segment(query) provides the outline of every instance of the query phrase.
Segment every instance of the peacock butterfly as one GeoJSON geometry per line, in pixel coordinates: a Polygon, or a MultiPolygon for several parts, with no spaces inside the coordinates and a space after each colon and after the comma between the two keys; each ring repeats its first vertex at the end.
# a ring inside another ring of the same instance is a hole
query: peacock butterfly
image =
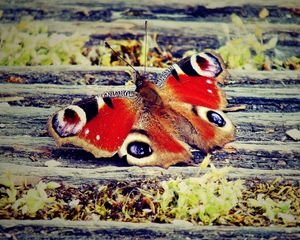
{"type": "Polygon", "coordinates": [[[53,114],[48,123],[49,131],[59,145],[70,143],[81,147],[90,152],[96,157],[110,157],[117,153],[122,157],[126,156],[127,162],[132,165],[145,166],[155,166],[168,167],[179,162],[189,162],[192,156],[191,147],[205,152],[209,152],[216,147],[220,147],[234,139],[234,126],[223,111],[227,104],[224,92],[218,87],[216,83],[223,83],[227,73],[222,60],[218,55],[212,52],[202,52],[183,59],[160,74],[155,84],[138,73],[134,80],[136,89],[132,97],[109,96],[114,94],[107,94],[103,96],[96,96],[66,107],[53,114]]]}

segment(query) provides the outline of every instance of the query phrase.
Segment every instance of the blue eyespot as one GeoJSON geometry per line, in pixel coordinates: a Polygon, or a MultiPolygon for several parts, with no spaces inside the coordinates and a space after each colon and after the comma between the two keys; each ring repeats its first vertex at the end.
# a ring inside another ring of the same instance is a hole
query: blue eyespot
{"type": "Polygon", "coordinates": [[[127,153],[136,158],[141,158],[150,156],[152,153],[153,152],[151,148],[148,143],[136,141],[135,142],[131,142],[127,147],[127,153]]]}
{"type": "Polygon", "coordinates": [[[224,127],[226,125],[226,121],[224,119],[219,113],[212,111],[208,111],[207,113],[207,117],[209,121],[210,122],[214,124],[219,127],[224,127]]]}

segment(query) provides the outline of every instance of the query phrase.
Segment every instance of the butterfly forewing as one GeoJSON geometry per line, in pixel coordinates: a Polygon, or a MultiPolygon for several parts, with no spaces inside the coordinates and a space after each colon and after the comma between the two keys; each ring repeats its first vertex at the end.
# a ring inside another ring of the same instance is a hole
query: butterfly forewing
{"type": "Polygon", "coordinates": [[[227,104],[226,98],[222,90],[217,85],[218,82],[223,82],[225,76],[227,76],[227,72],[224,68],[224,64],[220,57],[211,53],[198,53],[200,54],[195,54],[182,60],[170,67],[170,70],[166,70],[168,74],[163,73],[161,78],[159,77],[160,81],[163,82],[161,89],[161,93],[169,98],[169,101],[179,101],[199,106],[202,106],[214,109],[223,109],[227,104]]]}
{"type": "Polygon", "coordinates": [[[82,102],[77,105],[72,105],[61,110],[54,114],[48,123],[49,131],[58,143],[61,144],[71,143],[78,146],[82,147],[86,150],[92,152],[97,157],[109,157],[116,153],[127,136],[133,125],[138,117],[139,112],[138,109],[139,108],[134,99],[120,98],[105,98],[97,97],[83,102],[82,102]],[[73,125],[69,128],[68,124],[64,120],[69,108],[74,108],[77,110],[76,115],[80,115],[77,112],[81,113],[83,120],[76,123],[80,126],[73,125]],[[68,128],[77,129],[77,131],[66,131],[68,128]],[[58,116],[63,116],[59,118],[58,116]]]}

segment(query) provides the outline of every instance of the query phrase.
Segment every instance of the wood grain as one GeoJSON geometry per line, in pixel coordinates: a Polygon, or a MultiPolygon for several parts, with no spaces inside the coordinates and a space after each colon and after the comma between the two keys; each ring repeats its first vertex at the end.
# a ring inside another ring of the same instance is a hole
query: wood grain
{"type": "Polygon", "coordinates": [[[214,226],[192,226],[186,222],[180,222],[172,224],[127,223],[100,221],[65,221],[57,220],[28,220],[24,221],[12,220],[0,220],[1,237],[13,236],[18,239],[25,238],[29,236],[48,238],[58,238],[62,239],[69,238],[84,239],[88,238],[109,239],[169,239],[221,239],[283,239],[299,239],[300,231],[297,227],[291,228],[275,227],[263,227],[259,228],[255,227],[214,226]]]}
{"type": "MultiPolygon", "coordinates": [[[[46,124],[49,117],[54,111],[77,100],[111,90],[134,90],[132,86],[124,86],[131,78],[127,67],[71,66],[40,66],[12,67],[0,66],[0,175],[8,173],[19,176],[35,177],[78,185],[89,183],[103,184],[118,180],[127,181],[150,179],[165,180],[178,177],[184,178],[197,176],[204,173],[198,167],[179,165],[164,169],[156,167],[141,168],[127,165],[125,161],[115,157],[108,159],[97,159],[82,149],[69,145],[58,148],[46,130],[46,124]],[[8,82],[11,77],[20,77],[23,84],[13,84],[8,82]],[[48,160],[54,160],[60,163],[60,167],[47,167],[48,160]],[[86,81],[92,75],[93,81],[86,81]]],[[[259,22],[266,41],[274,36],[278,36],[277,51],[284,53],[286,57],[300,54],[300,34],[299,1],[267,1],[255,0],[245,1],[197,0],[181,1],[141,0],[137,2],[132,0],[122,1],[97,0],[90,2],[79,0],[54,0],[16,1],[4,0],[0,2],[1,16],[1,25],[13,26],[23,17],[29,15],[47,25],[51,32],[71,34],[77,31],[89,36],[88,46],[102,44],[102,40],[108,38],[142,38],[144,34],[144,18],[150,19],[148,30],[150,35],[157,32],[159,45],[164,47],[170,45],[176,54],[188,49],[217,48],[224,44],[228,37],[223,30],[227,28],[232,38],[240,34],[230,21],[230,14],[235,13],[243,17],[247,22],[245,26],[252,34],[255,30],[254,21],[259,22]],[[268,9],[270,16],[266,19],[258,19],[258,13],[264,7],[268,9]]],[[[300,142],[293,140],[286,135],[287,130],[300,128],[300,71],[272,71],[268,72],[237,70],[229,70],[231,76],[223,88],[227,94],[230,106],[239,105],[246,105],[246,110],[227,113],[237,127],[236,141],[227,144],[225,149],[217,150],[212,153],[212,160],[216,167],[231,166],[230,179],[242,178],[247,184],[271,181],[278,177],[300,186],[300,142]]],[[[48,238],[73,239],[99,238],[104,239],[269,239],[300,239],[300,227],[290,228],[276,226],[265,228],[226,226],[196,226],[186,222],[179,222],[172,224],[104,222],[100,221],[28,220],[0,220],[0,239],[48,238]]],[[[163,69],[147,68],[147,77],[154,81],[163,69]]],[[[203,161],[203,153],[194,151],[195,163],[203,161]]]]}

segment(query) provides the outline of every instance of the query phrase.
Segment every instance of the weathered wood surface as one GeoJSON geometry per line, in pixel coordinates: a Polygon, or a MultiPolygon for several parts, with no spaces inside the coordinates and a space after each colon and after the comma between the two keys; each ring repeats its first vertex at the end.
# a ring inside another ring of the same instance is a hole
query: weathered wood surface
{"type": "MultiPolygon", "coordinates": [[[[49,107],[49,101],[50,103],[58,96],[63,96],[63,100],[71,102],[75,98],[80,98],[103,94],[110,91],[118,91],[123,90],[134,91],[134,86],[105,87],[95,85],[83,86],[73,85],[71,86],[46,84],[35,84],[31,85],[15,84],[6,84],[1,87],[0,94],[5,97],[10,96],[20,96],[24,97],[23,103],[26,104],[26,99],[30,99],[32,106],[40,105],[39,106],[49,107]]],[[[224,90],[227,92],[229,103],[234,104],[252,104],[258,108],[262,105],[264,105],[264,111],[270,110],[269,108],[274,111],[282,109],[285,111],[295,111],[299,110],[299,95],[298,97],[299,88],[289,87],[282,87],[272,88],[266,84],[265,88],[255,87],[235,87],[237,86],[224,87],[224,90]],[[286,106],[280,106],[280,104],[286,104],[286,106]]],[[[27,106],[31,103],[28,103],[27,106]]]]}
{"type": "MultiPolygon", "coordinates": [[[[124,83],[130,79],[127,67],[70,66],[0,67],[0,174],[10,172],[19,176],[32,176],[50,180],[62,181],[73,184],[96,183],[101,184],[116,180],[161,179],[196,176],[200,173],[197,167],[175,166],[165,169],[154,167],[141,168],[128,166],[125,162],[115,157],[111,159],[97,159],[83,150],[73,146],[57,147],[46,131],[47,120],[54,111],[77,100],[109,90],[124,89],[124,83]],[[46,167],[47,160],[56,160],[62,164],[58,167],[46,167]],[[23,84],[9,84],[10,77],[21,77],[23,84]]],[[[287,56],[300,55],[299,1],[264,1],[256,0],[246,1],[188,1],[138,1],[114,1],[98,0],[91,2],[76,0],[59,0],[16,1],[2,0],[0,6],[2,11],[1,24],[13,25],[23,16],[30,15],[48,25],[51,32],[66,33],[80,32],[90,36],[89,45],[99,44],[104,38],[141,38],[144,33],[144,18],[149,19],[149,34],[157,33],[159,46],[173,45],[172,49],[177,55],[188,49],[217,48],[227,40],[223,27],[228,28],[231,36],[237,34],[229,16],[234,12],[248,20],[247,29],[254,31],[258,13],[265,6],[269,11],[270,15],[266,21],[259,20],[266,40],[275,35],[279,36],[277,50],[283,51],[287,56]]],[[[217,167],[228,166],[233,167],[230,178],[240,178],[248,182],[270,181],[277,177],[300,185],[300,143],[287,136],[286,131],[292,129],[300,129],[300,71],[279,71],[267,72],[230,70],[231,77],[223,88],[227,94],[230,106],[242,104],[246,106],[245,111],[231,112],[227,113],[237,126],[236,141],[227,145],[225,149],[212,152],[212,160],[217,167]]],[[[64,238],[139,239],[156,238],[181,239],[185,238],[204,239],[300,239],[300,228],[262,228],[219,226],[190,226],[183,223],[175,224],[137,224],[113,222],[73,222],[56,220],[42,221],[0,220],[0,238],[64,238]]],[[[149,68],[146,76],[154,81],[162,69],[149,68]]],[[[204,155],[194,151],[195,162],[200,162],[204,155]]],[[[130,90],[133,86],[125,86],[130,90]]]]}
{"type": "Polygon", "coordinates": [[[267,21],[259,20],[266,41],[276,34],[278,38],[277,49],[284,52],[286,56],[300,55],[299,48],[300,44],[299,37],[300,33],[299,26],[300,19],[298,15],[299,3],[295,1],[249,1],[245,3],[241,1],[212,2],[208,1],[188,1],[179,3],[171,1],[139,1],[138,5],[135,1],[94,1],[90,4],[83,1],[53,1],[49,2],[44,0],[27,2],[17,2],[5,0],[0,2],[0,9],[2,9],[1,23],[13,24],[24,16],[30,15],[36,20],[40,20],[47,24],[51,32],[63,32],[68,33],[77,31],[91,36],[88,45],[97,44],[108,37],[117,38],[141,38],[144,34],[144,19],[151,19],[148,30],[149,34],[158,33],[157,41],[160,46],[172,46],[172,52],[180,56],[184,50],[194,49],[199,50],[207,48],[219,48],[228,38],[225,28],[229,30],[230,36],[236,36],[241,33],[230,23],[230,14],[235,13],[248,20],[246,28],[253,33],[255,28],[252,20],[258,18],[259,11],[265,6],[270,13],[267,21]]]}
{"type": "MultiPolygon", "coordinates": [[[[129,72],[131,68],[119,66],[114,67],[84,66],[68,65],[66,66],[39,66],[17,67],[19,66],[10,67],[0,66],[0,83],[7,83],[7,82],[11,76],[22,78],[25,82],[34,84],[39,83],[43,83],[71,85],[89,84],[98,85],[123,85],[126,81],[130,80],[130,76],[129,72]],[[91,75],[93,78],[93,82],[79,81],[85,78],[86,75],[91,75]]],[[[262,84],[280,84],[274,86],[283,86],[295,83],[297,88],[300,81],[300,71],[255,71],[235,70],[229,69],[230,77],[228,78],[227,85],[238,84],[249,86],[249,84],[253,84],[257,85],[262,84]]],[[[155,80],[158,74],[162,72],[165,69],[157,68],[148,68],[146,75],[148,79],[155,80]]],[[[143,72],[144,68],[142,67],[135,67],[138,71],[143,72]]]]}
{"type": "MultiPolygon", "coordinates": [[[[125,89],[132,89],[132,86],[123,87],[124,82],[129,79],[126,68],[112,68],[46,67],[22,68],[2,68],[0,74],[1,83],[0,92],[0,136],[0,173],[10,172],[15,175],[40,177],[46,180],[62,181],[78,185],[86,183],[106,183],[113,180],[162,179],[196,176],[199,172],[198,168],[182,166],[172,167],[168,169],[130,167],[123,161],[117,158],[107,159],[96,159],[90,154],[76,147],[68,146],[60,148],[56,147],[53,139],[47,136],[46,129],[47,120],[52,112],[63,106],[72,102],[74,98],[78,100],[92,95],[96,95],[108,90],[125,89]],[[74,82],[69,79],[83,79],[86,74],[95,75],[97,84],[102,82],[107,86],[95,85],[83,85],[84,81],[74,82]],[[15,84],[7,83],[8,76],[17,76],[23,78],[27,84],[15,84]],[[46,166],[47,160],[56,160],[62,164],[58,167],[52,168],[46,166]],[[117,81],[108,82],[104,79],[114,79],[117,81]],[[51,83],[53,78],[57,79],[56,84],[51,83]],[[115,86],[108,86],[113,82],[115,86]]],[[[233,167],[231,178],[241,178],[247,181],[269,181],[277,177],[300,185],[299,143],[287,137],[285,132],[290,129],[299,128],[299,97],[299,72],[251,72],[231,71],[232,76],[224,88],[231,104],[246,104],[247,108],[243,111],[227,113],[237,126],[237,141],[227,145],[236,150],[232,153],[222,150],[213,153],[212,158],[217,167],[229,165],[233,167]]],[[[78,232],[66,222],[62,223],[63,228],[53,227],[49,222],[35,221],[23,227],[22,221],[16,221],[11,228],[2,225],[2,232],[12,232],[22,237],[21,232],[33,231],[38,236],[40,230],[50,234],[54,232],[63,237],[65,232],[69,234],[95,234],[112,237],[113,233],[105,234],[96,226],[94,230],[89,227],[78,232]]],[[[259,236],[263,238],[272,236],[282,238],[287,235],[291,238],[298,237],[298,229],[282,229],[278,231],[263,229],[261,233],[254,233],[248,229],[224,227],[224,231],[233,237],[242,236],[255,238],[259,236]]],[[[121,223],[116,228],[127,229],[125,233],[121,236],[130,238],[135,231],[121,223]]],[[[175,229],[173,225],[162,225],[163,234],[169,234],[168,228],[175,229]]],[[[157,73],[162,70],[149,69],[150,78],[155,79],[157,73]]],[[[211,235],[222,235],[217,228],[210,228],[211,235]]],[[[195,154],[195,161],[201,161],[202,155],[195,154]]],[[[197,226],[195,233],[206,230],[197,226]]],[[[147,227],[140,227],[146,231],[143,236],[147,236],[147,227]]],[[[111,229],[105,222],[103,229],[111,229]]],[[[132,225],[134,230],[142,225],[132,225]]]]}
{"type": "Polygon", "coordinates": [[[295,240],[300,238],[300,228],[264,227],[260,228],[254,227],[212,226],[193,226],[185,222],[180,222],[172,224],[158,224],[136,223],[124,223],[97,221],[66,221],[56,220],[18,221],[14,220],[10,221],[4,220],[0,220],[1,238],[5,239],[9,238],[22,239],[29,237],[33,238],[52,239],[88,239],[135,239],[274,239],[283,240],[288,239],[295,240]]]}
{"type": "MultiPolygon", "coordinates": [[[[165,169],[158,167],[143,167],[143,168],[135,166],[128,167],[114,166],[98,166],[94,165],[94,168],[81,168],[70,166],[48,167],[40,167],[24,166],[20,167],[19,165],[15,164],[0,163],[0,173],[9,172],[18,176],[25,176],[38,177],[49,180],[62,181],[71,184],[78,185],[86,183],[95,183],[102,184],[111,181],[129,181],[149,179],[151,180],[155,179],[166,180],[171,178],[175,179],[178,177],[182,178],[195,177],[199,176],[207,171],[200,171],[199,168],[193,167],[170,167],[169,169],[165,169]]],[[[290,181],[299,186],[300,180],[300,174],[298,170],[287,169],[273,170],[245,169],[246,168],[232,168],[230,174],[230,179],[242,179],[249,183],[253,181],[271,181],[278,177],[286,181],[290,181]]]]}
{"type": "MultiPolygon", "coordinates": [[[[108,165],[106,164],[123,165],[123,162],[96,159],[79,148],[59,148],[55,147],[53,140],[47,137],[46,130],[47,120],[51,114],[59,108],[69,104],[76,100],[114,90],[128,89],[133,90],[134,86],[126,86],[122,85],[129,77],[124,70],[129,69],[124,67],[115,71],[111,68],[90,67],[83,69],[76,67],[46,67],[18,68],[1,69],[0,76],[1,82],[0,95],[3,101],[0,105],[1,122],[4,126],[0,130],[2,137],[0,144],[4,162],[13,163],[44,166],[44,162],[48,159],[56,159],[63,154],[60,160],[64,166],[75,166],[86,168],[91,164],[108,165]],[[85,85],[77,85],[72,79],[83,79],[85,74],[94,75],[97,83],[112,84],[104,79],[116,79],[117,86],[85,85]],[[20,77],[30,84],[10,84],[5,81],[12,75],[20,77]],[[48,84],[55,79],[59,80],[59,84],[48,84]],[[34,156],[38,160],[34,162],[29,158],[34,156]],[[19,158],[15,159],[16,153],[19,158]]],[[[235,167],[274,169],[286,168],[291,169],[300,169],[299,161],[294,161],[299,158],[299,143],[294,141],[287,137],[285,132],[290,129],[299,128],[299,108],[300,104],[299,85],[299,72],[281,72],[277,73],[269,72],[260,73],[256,72],[242,73],[238,71],[231,71],[232,75],[228,84],[224,88],[228,95],[229,103],[233,104],[245,104],[247,108],[243,111],[228,113],[237,127],[237,141],[229,145],[237,150],[238,154],[221,151],[216,152],[213,157],[217,166],[223,166],[227,164],[226,159],[235,167]],[[249,86],[249,82],[255,83],[249,86]]],[[[162,70],[149,69],[150,78],[155,79],[156,74],[162,70]]],[[[196,162],[204,156],[195,153],[196,162]]]]}
{"type": "Polygon", "coordinates": [[[197,0],[179,2],[174,0],[170,1],[147,1],[145,0],[137,2],[132,0],[130,1],[93,1],[91,4],[84,1],[73,1],[69,0],[59,1],[60,0],[52,1],[40,0],[32,2],[12,2],[8,0],[1,1],[0,7],[4,10],[3,19],[7,21],[15,21],[25,14],[31,14],[35,19],[48,18],[58,18],[64,20],[74,20],[78,19],[83,20],[95,21],[99,20],[110,21],[125,17],[132,18],[154,18],[178,20],[191,20],[220,21],[221,18],[228,21],[228,17],[233,11],[245,17],[257,17],[259,12],[263,7],[267,7],[271,13],[270,20],[285,22],[298,21],[299,19],[292,17],[296,15],[296,10],[299,6],[299,2],[295,0],[283,2],[279,0],[275,1],[264,1],[254,0],[245,2],[243,1],[220,1],[195,1],[197,0]]]}
{"type": "MultiPolygon", "coordinates": [[[[299,112],[288,112],[284,113],[280,112],[269,113],[263,112],[258,113],[250,111],[249,112],[243,111],[245,112],[237,112],[227,113],[236,124],[238,129],[243,134],[237,136],[237,140],[251,140],[278,141],[283,140],[286,130],[297,127],[299,123],[299,112]],[[257,132],[261,134],[261,136],[257,136],[257,132]]],[[[33,136],[41,136],[45,129],[47,120],[51,113],[59,109],[56,107],[51,107],[51,109],[36,107],[31,107],[29,106],[25,108],[20,106],[10,106],[5,103],[0,103],[0,109],[1,123],[5,125],[0,128],[1,135],[6,136],[20,135],[25,134],[33,136]]]]}

